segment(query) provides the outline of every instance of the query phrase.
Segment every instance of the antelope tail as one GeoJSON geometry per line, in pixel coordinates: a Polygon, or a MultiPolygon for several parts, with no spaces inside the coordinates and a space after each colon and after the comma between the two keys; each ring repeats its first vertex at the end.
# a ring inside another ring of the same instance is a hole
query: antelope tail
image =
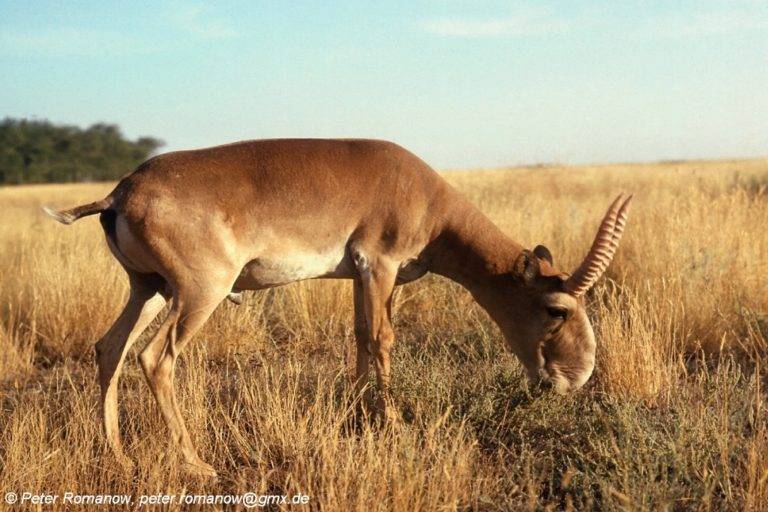
{"type": "Polygon", "coordinates": [[[70,224],[83,217],[100,213],[108,209],[113,203],[113,196],[108,196],[102,200],[79,206],[66,210],[58,211],[46,206],[41,207],[44,212],[59,222],[66,225],[70,224]]]}

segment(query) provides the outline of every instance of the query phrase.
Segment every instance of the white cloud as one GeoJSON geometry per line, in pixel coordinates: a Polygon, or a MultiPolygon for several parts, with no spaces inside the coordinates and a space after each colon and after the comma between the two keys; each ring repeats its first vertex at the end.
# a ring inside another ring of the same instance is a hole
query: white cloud
{"type": "Polygon", "coordinates": [[[449,18],[437,18],[426,20],[419,25],[426,32],[442,36],[475,38],[484,37],[515,36],[525,36],[538,35],[562,32],[569,28],[568,22],[555,16],[547,9],[533,9],[524,11],[519,11],[506,16],[487,19],[449,18]]]}
{"type": "MultiPolygon", "coordinates": [[[[169,42],[152,35],[148,36],[132,30],[117,30],[76,27],[47,27],[34,30],[17,28],[9,26],[0,26],[0,55],[12,57],[49,57],[60,58],[69,57],[120,56],[153,53],[169,47],[169,42]]],[[[239,34],[223,20],[213,17],[202,3],[192,5],[176,5],[171,11],[160,17],[165,25],[176,32],[189,34],[194,39],[207,41],[229,39],[239,34]]]]}
{"type": "Polygon", "coordinates": [[[736,2],[727,7],[697,12],[687,15],[680,13],[659,20],[648,29],[651,34],[662,36],[706,36],[747,32],[768,29],[768,4],[761,2],[736,2]]]}
{"type": "Polygon", "coordinates": [[[172,24],[178,29],[189,33],[199,38],[209,40],[214,40],[227,39],[235,37],[239,34],[222,19],[214,18],[203,3],[198,3],[189,5],[182,5],[178,4],[172,7],[172,11],[170,16],[172,24]]]}
{"type": "Polygon", "coordinates": [[[34,31],[3,28],[0,32],[0,54],[13,57],[41,56],[48,57],[67,57],[76,56],[125,55],[150,52],[153,48],[147,42],[143,42],[132,36],[108,30],[87,29],[70,27],[61,27],[34,31]]]}

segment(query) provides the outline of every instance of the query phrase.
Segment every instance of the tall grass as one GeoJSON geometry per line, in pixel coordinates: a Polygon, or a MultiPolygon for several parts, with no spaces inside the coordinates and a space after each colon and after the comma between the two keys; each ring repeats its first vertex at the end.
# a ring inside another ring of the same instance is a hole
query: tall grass
{"type": "Polygon", "coordinates": [[[585,253],[606,206],[619,191],[634,192],[636,199],[617,258],[588,301],[599,344],[596,374],[585,390],[568,397],[529,394],[519,364],[505,351],[499,331],[461,287],[432,275],[399,289],[394,312],[398,339],[394,357],[394,394],[405,421],[384,429],[351,413],[355,406],[346,378],[352,343],[351,285],[346,282],[305,282],[248,296],[241,307],[223,303],[183,355],[176,387],[187,423],[203,458],[219,469],[219,481],[198,480],[184,474],[133,356],[127,363],[121,387],[121,426],[127,453],[137,462],[136,474],[126,474],[113,464],[99,431],[92,345],[119,313],[127,293],[127,282],[106,248],[98,221],[91,217],[66,228],[43,217],[39,205],[69,206],[102,197],[112,187],[102,184],[0,188],[0,491],[151,494],[159,492],[308,494],[311,510],[454,510],[585,509],[768,510],[768,422],[765,403],[768,317],[768,160],[583,167],[528,168],[446,173],[447,178],[523,246],[548,245],[560,267],[571,270],[585,253]]]}

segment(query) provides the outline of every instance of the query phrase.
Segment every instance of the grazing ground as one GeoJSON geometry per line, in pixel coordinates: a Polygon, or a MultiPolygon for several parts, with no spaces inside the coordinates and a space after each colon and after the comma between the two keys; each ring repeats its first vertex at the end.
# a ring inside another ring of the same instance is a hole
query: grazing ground
{"type": "Polygon", "coordinates": [[[106,451],[97,420],[97,390],[92,346],[119,312],[127,294],[127,280],[107,250],[96,216],[64,228],[43,215],[39,205],[70,206],[104,197],[112,184],[28,186],[0,190],[0,492],[131,494],[135,502],[141,494],[302,494],[311,498],[300,510],[378,511],[455,510],[768,510],[768,159],[585,167],[545,167],[446,173],[447,178],[523,246],[548,245],[562,269],[572,270],[586,252],[607,205],[622,190],[637,195],[617,258],[588,300],[599,345],[596,373],[583,391],[564,397],[528,391],[520,365],[506,350],[499,331],[463,288],[433,275],[399,289],[395,310],[397,341],[393,364],[393,391],[404,422],[384,429],[355,414],[346,368],[353,340],[350,282],[314,281],[247,295],[243,305],[222,304],[181,359],[176,383],[182,410],[203,458],[219,470],[218,482],[184,475],[132,351],[121,380],[121,427],[127,453],[138,463],[133,473],[122,472],[106,451]]]}

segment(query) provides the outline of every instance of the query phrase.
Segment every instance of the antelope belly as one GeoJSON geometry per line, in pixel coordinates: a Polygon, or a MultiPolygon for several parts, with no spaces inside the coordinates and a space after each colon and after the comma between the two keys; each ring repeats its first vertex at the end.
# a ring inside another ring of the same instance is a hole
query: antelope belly
{"type": "Polygon", "coordinates": [[[241,290],[266,288],[306,279],[326,277],[349,277],[349,264],[343,247],[325,251],[293,251],[284,253],[278,256],[258,257],[250,261],[243,269],[234,287],[241,290]]]}

